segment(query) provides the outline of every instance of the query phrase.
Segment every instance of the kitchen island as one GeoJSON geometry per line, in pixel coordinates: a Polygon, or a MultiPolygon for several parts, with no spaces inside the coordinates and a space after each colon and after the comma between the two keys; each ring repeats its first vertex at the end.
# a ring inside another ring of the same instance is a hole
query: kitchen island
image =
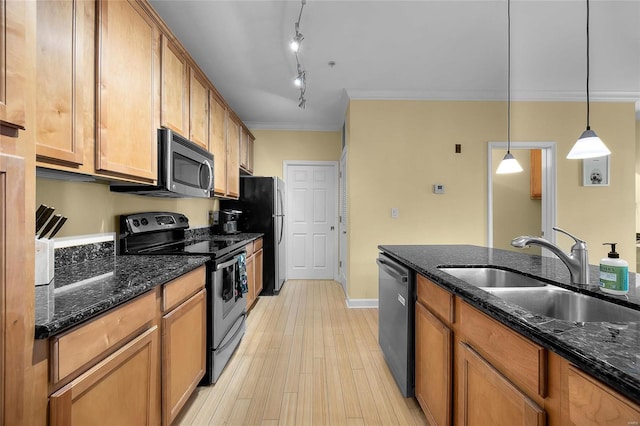
{"type": "MultiPolygon", "coordinates": [[[[630,274],[630,290],[627,296],[613,296],[602,293],[598,286],[599,268],[591,264],[589,285],[580,286],[572,285],[567,267],[558,258],[550,258],[503,250],[467,245],[379,245],[380,250],[416,272],[439,288],[454,296],[456,309],[469,305],[542,348],[556,354],[637,404],[640,403],[640,323],[576,322],[564,321],[533,313],[440,270],[444,266],[490,266],[517,271],[529,276],[540,278],[558,286],[640,311],[640,291],[636,274],[630,274]]],[[[546,356],[541,355],[542,370],[546,371],[546,356]]],[[[522,354],[512,353],[512,358],[517,359],[522,354]]],[[[456,322],[460,313],[456,312],[456,322]]],[[[545,397],[543,388],[541,395],[545,397]]]]}

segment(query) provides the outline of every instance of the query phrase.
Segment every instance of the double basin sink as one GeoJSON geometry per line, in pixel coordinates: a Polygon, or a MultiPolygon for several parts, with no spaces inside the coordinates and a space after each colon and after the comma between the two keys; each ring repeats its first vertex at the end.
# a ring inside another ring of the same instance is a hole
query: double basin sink
{"type": "Polygon", "coordinates": [[[640,311],[629,308],[594,297],[574,292],[516,272],[490,267],[441,267],[440,270],[492,294],[508,302],[521,307],[533,313],[556,319],[577,322],[605,322],[624,323],[640,321],[640,311]]]}

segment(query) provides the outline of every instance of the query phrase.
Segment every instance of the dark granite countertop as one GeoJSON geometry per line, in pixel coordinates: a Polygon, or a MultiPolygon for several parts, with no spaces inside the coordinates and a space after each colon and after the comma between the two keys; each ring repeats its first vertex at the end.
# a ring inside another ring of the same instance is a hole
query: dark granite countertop
{"type": "Polygon", "coordinates": [[[140,295],[157,286],[173,280],[205,263],[210,258],[203,256],[166,256],[129,255],[125,256],[112,256],[56,268],[53,283],[35,287],[36,294],[35,309],[36,316],[35,339],[44,339],[66,330],[140,295]]]}
{"type": "Polygon", "coordinates": [[[635,322],[626,324],[599,322],[582,323],[559,320],[532,313],[439,270],[437,266],[472,266],[491,265],[519,271],[525,274],[553,281],[563,287],[635,309],[640,311],[640,281],[637,274],[631,273],[629,279],[629,294],[625,296],[608,295],[600,291],[598,285],[599,271],[598,266],[590,265],[590,284],[583,286],[571,285],[569,271],[559,259],[469,245],[379,245],[379,249],[458,296],[502,323],[559,355],[636,402],[640,404],[640,323],[635,322]]]}

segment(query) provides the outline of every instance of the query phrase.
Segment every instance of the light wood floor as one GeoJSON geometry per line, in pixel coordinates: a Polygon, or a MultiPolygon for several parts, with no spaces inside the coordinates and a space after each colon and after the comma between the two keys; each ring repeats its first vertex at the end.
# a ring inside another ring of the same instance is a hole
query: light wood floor
{"type": "Polygon", "coordinates": [[[377,342],[378,328],[378,309],[350,309],[346,307],[344,293],[339,283],[332,281],[299,281],[289,280],[278,297],[262,296],[249,315],[246,335],[216,384],[209,387],[198,387],[175,423],[181,425],[363,425],[428,424],[414,398],[403,398],[385,362],[377,342]]]}

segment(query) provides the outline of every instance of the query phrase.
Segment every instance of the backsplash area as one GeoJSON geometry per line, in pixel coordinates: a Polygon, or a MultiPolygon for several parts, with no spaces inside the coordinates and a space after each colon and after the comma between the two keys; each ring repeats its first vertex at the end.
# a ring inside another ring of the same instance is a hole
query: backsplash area
{"type": "Polygon", "coordinates": [[[103,234],[98,234],[82,236],[66,237],[55,239],[55,268],[58,268],[106,257],[114,256],[116,254],[115,237],[115,233],[107,233],[103,234]]]}

